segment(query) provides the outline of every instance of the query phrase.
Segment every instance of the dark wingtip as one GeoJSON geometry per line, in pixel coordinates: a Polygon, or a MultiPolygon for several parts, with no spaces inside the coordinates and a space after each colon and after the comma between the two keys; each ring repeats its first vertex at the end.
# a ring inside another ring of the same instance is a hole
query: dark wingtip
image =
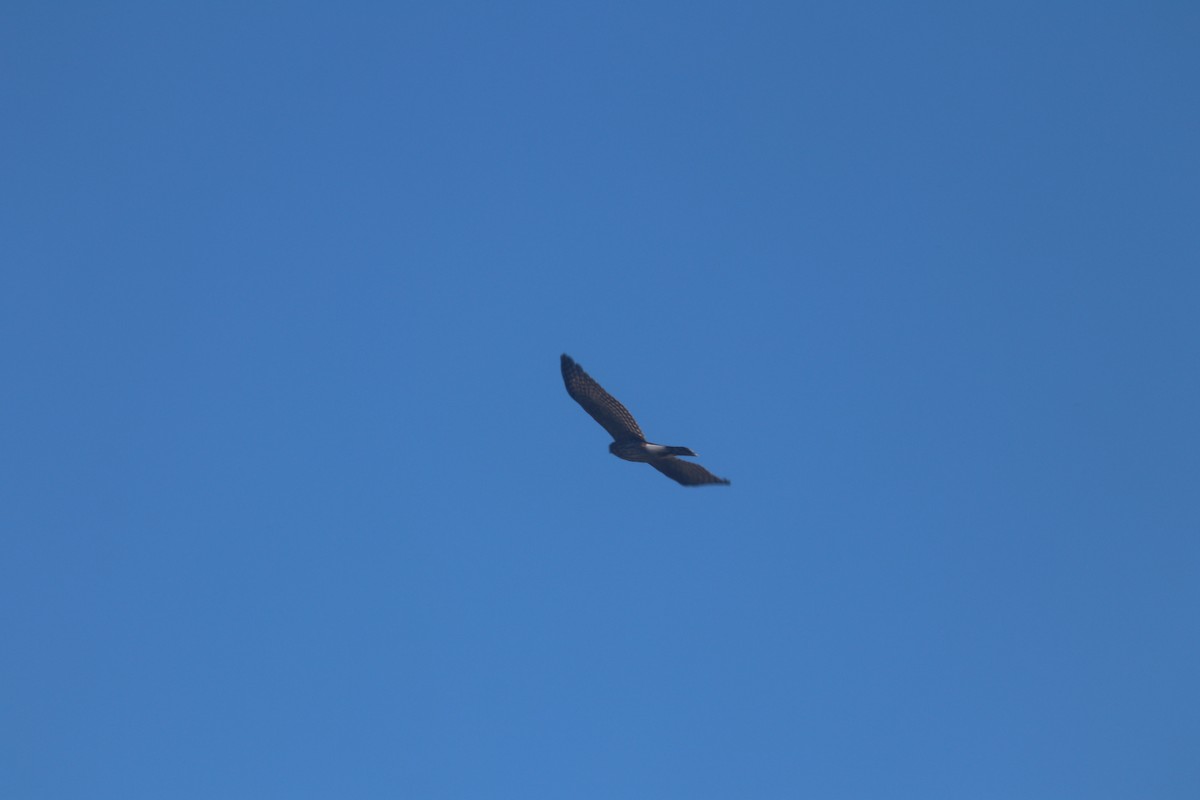
{"type": "Polygon", "coordinates": [[[705,486],[720,485],[731,486],[731,480],[719,478],[714,480],[703,483],[689,484],[683,484],[684,487],[690,489],[705,486]]]}
{"type": "Polygon", "coordinates": [[[571,357],[564,353],[561,357],[560,368],[563,380],[566,385],[569,393],[571,390],[571,383],[582,370],[578,365],[571,357]]]}

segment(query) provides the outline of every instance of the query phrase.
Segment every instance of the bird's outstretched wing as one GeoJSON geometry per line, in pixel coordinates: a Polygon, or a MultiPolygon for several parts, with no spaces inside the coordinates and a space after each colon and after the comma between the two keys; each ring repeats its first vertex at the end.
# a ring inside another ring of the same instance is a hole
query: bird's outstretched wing
{"type": "Polygon", "coordinates": [[[631,414],[623,405],[609,394],[572,359],[564,353],[561,358],[561,366],[564,382],[569,395],[581,405],[587,413],[609,432],[615,440],[644,439],[644,435],[631,414]]]}
{"type": "Polygon", "coordinates": [[[729,485],[730,481],[716,476],[700,465],[694,462],[685,461],[675,457],[667,457],[646,462],[668,477],[685,486],[693,486],[711,484],[729,485]]]}

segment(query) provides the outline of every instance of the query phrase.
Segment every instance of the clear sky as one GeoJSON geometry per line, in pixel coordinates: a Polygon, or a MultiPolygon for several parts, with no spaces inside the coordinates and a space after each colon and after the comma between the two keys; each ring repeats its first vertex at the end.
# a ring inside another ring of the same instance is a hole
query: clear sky
{"type": "Polygon", "coordinates": [[[426,3],[11,3],[0,14],[0,409],[0,796],[7,798],[954,798],[1197,798],[1200,790],[1200,18],[1195,2],[426,3]],[[627,404],[653,441],[689,446],[733,486],[689,489],[607,454],[608,436],[566,395],[558,369],[564,351],[627,404]]]}

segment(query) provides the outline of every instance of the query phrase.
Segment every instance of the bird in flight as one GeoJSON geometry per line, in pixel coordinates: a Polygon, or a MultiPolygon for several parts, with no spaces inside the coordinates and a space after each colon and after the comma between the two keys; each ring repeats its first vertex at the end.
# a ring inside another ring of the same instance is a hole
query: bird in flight
{"type": "Polygon", "coordinates": [[[730,485],[730,480],[717,477],[697,463],[682,460],[676,456],[697,456],[690,448],[655,444],[647,442],[639,426],[628,410],[607,392],[570,357],[564,353],[561,358],[561,369],[566,388],[570,396],[614,438],[608,449],[614,455],[625,460],[646,463],[673,480],[685,486],[712,484],[730,485]]]}

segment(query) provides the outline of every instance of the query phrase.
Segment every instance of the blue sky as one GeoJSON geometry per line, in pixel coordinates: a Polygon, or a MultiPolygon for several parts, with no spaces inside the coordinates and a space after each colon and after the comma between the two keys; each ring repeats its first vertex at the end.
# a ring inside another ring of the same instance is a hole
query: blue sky
{"type": "Polygon", "coordinates": [[[0,795],[15,798],[783,798],[1200,797],[1200,371],[1200,15],[1192,3],[9,3],[0,15],[2,266],[0,270],[0,447],[0,795]],[[626,403],[653,440],[692,447],[733,486],[688,490],[606,453],[606,434],[565,395],[557,362],[565,351],[626,403]]]}

